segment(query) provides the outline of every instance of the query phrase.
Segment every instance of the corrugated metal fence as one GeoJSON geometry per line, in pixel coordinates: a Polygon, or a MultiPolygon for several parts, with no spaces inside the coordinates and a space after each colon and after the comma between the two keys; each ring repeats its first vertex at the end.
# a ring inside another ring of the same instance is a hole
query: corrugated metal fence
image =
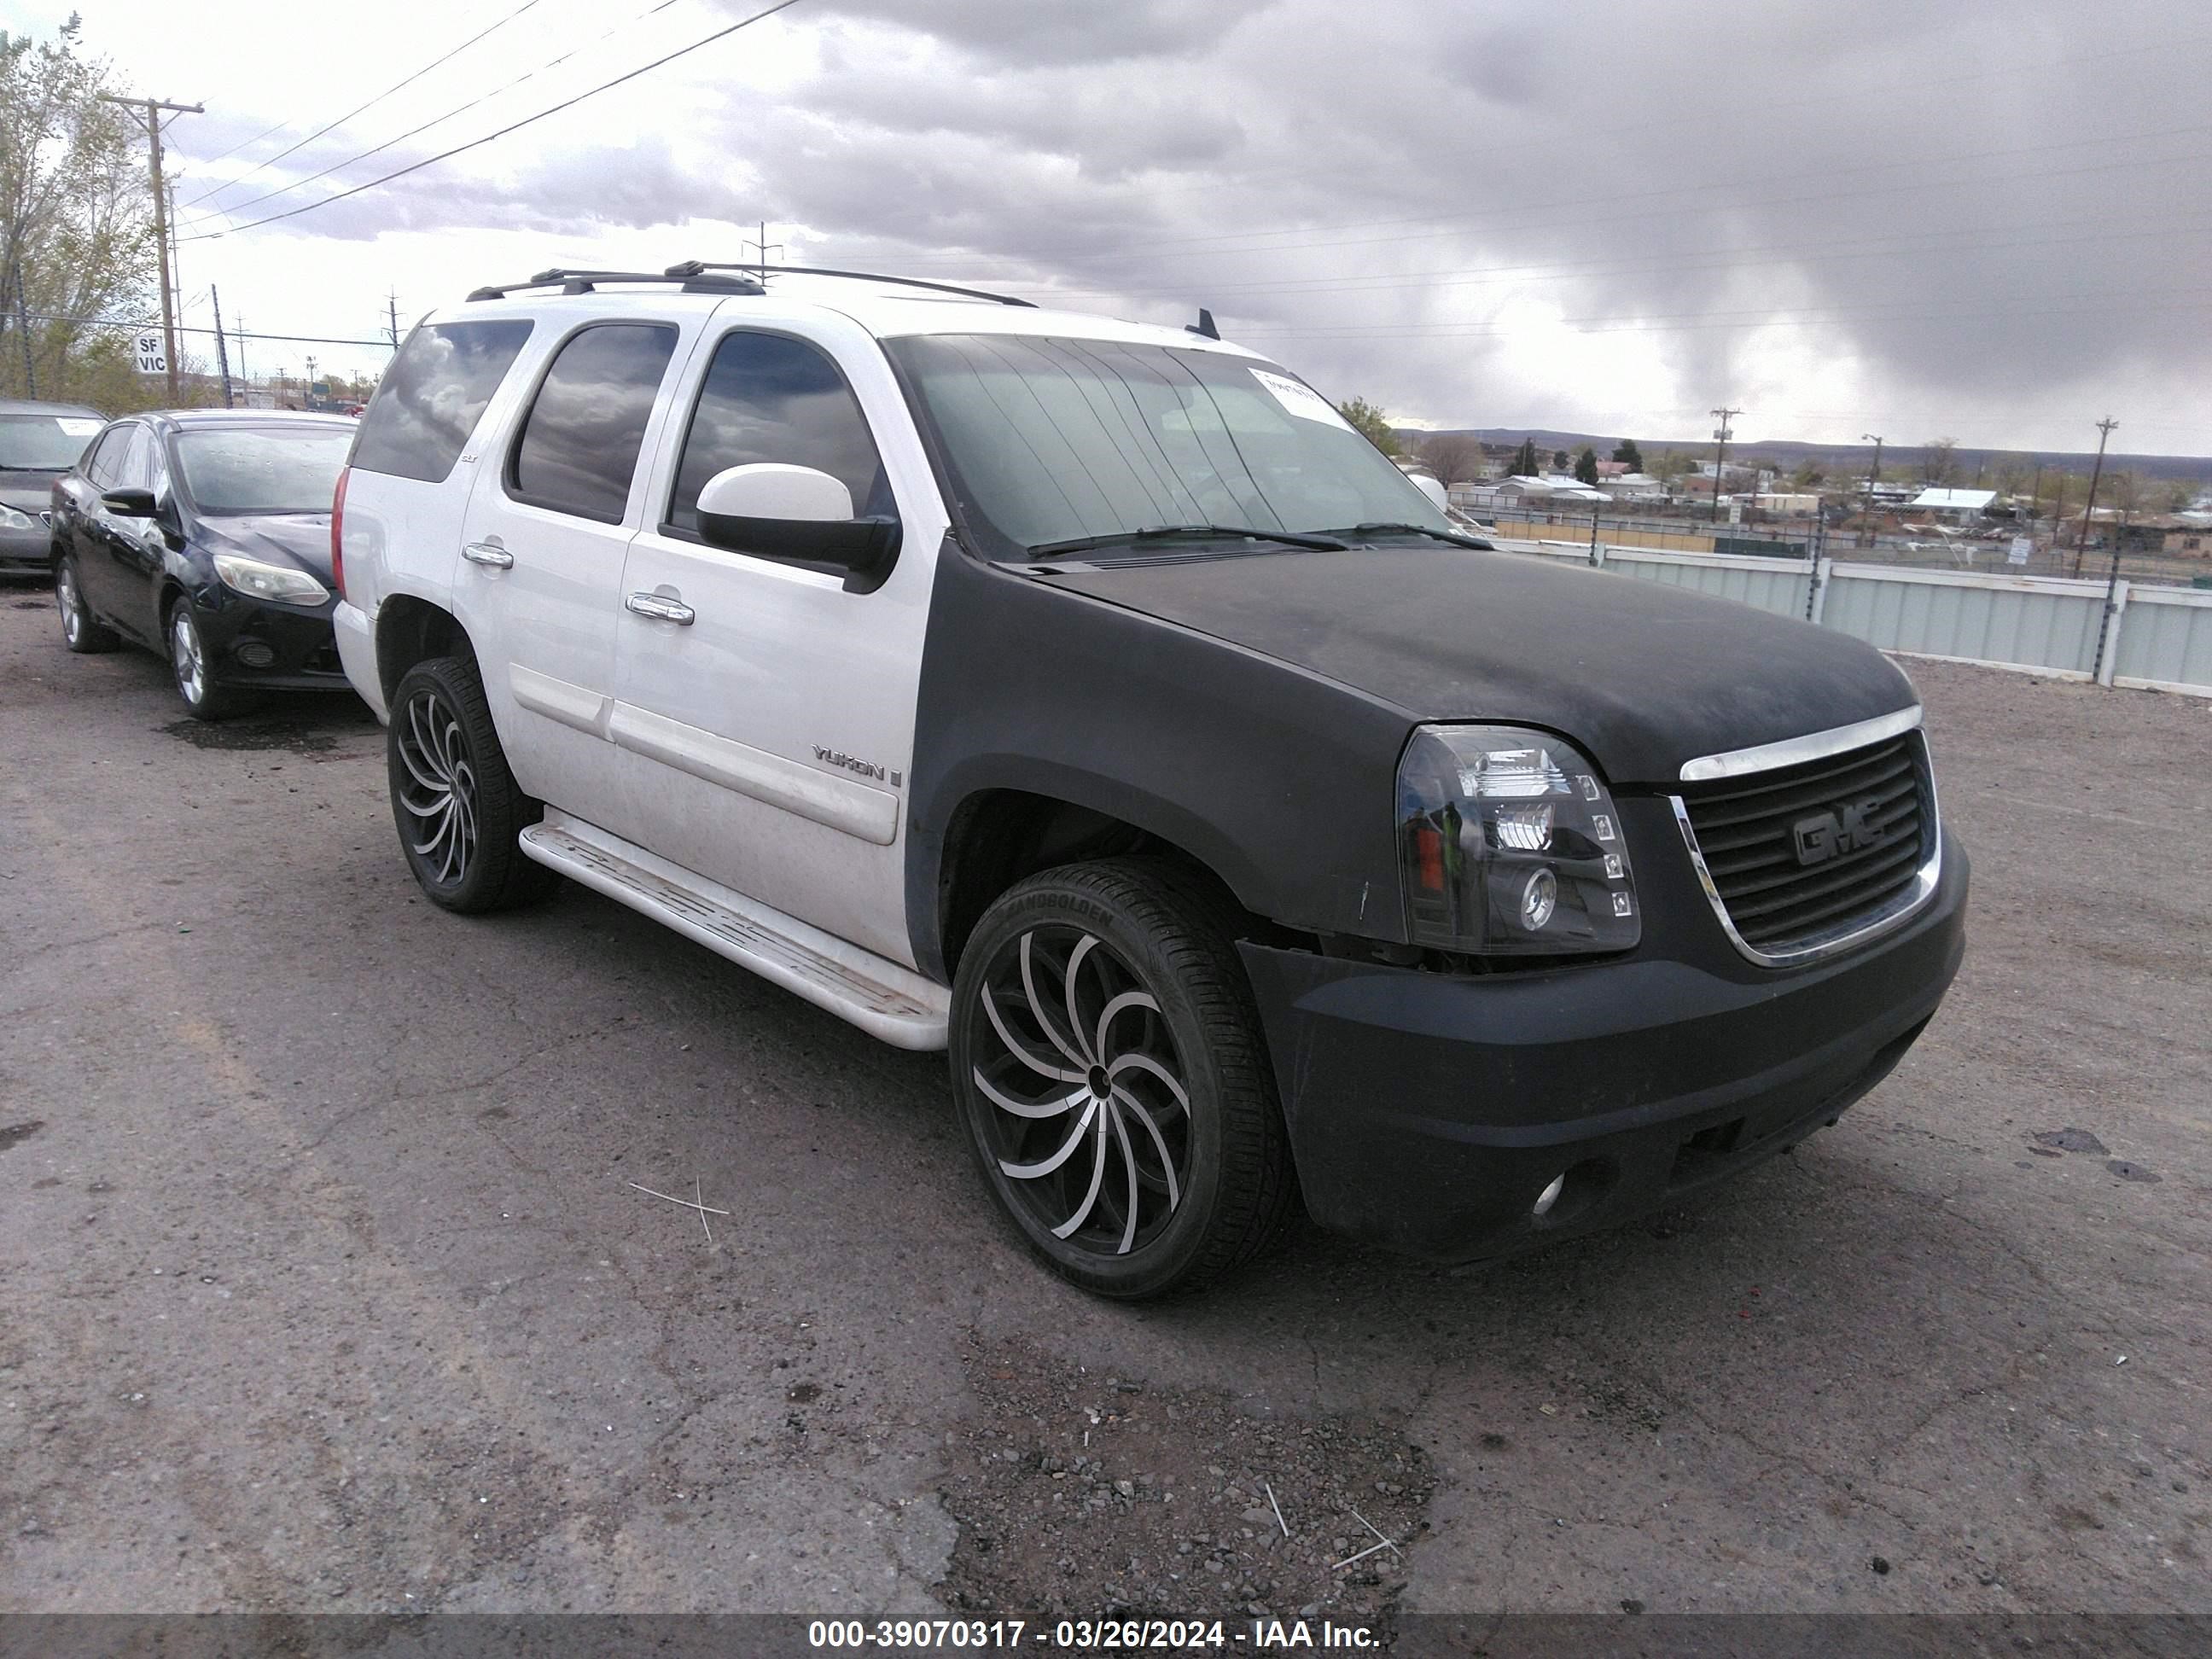
{"type": "Polygon", "coordinates": [[[2212,696],[2212,591],[2117,584],[2110,594],[2102,582],[1853,563],[1823,558],[1816,562],[1498,538],[1499,548],[1596,564],[1633,578],[1666,582],[1809,620],[1901,653],[2016,668],[2112,685],[2212,696]]]}

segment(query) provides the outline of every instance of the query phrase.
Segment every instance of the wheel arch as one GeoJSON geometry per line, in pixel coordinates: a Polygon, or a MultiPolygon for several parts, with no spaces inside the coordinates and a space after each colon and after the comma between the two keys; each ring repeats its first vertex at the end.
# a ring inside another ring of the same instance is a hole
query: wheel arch
{"type": "Polygon", "coordinates": [[[1259,933],[1277,931],[1239,895],[1240,861],[1224,854],[1205,829],[1159,804],[1119,791],[1120,799],[1084,788],[1079,781],[1062,779],[1054,786],[979,785],[963,794],[935,835],[917,830],[916,879],[910,883],[909,915],[920,966],[950,984],[966,942],[991,902],[1016,884],[1041,871],[1083,860],[1136,854],[1164,858],[1182,867],[1259,933]]]}
{"type": "Polygon", "coordinates": [[[473,646],[465,627],[451,611],[429,600],[401,592],[386,597],[377,611],[374,640],[379,682],[387,707],[401,678],[417,663],[439,656],[462,655],[474,660],[473,646]]]}

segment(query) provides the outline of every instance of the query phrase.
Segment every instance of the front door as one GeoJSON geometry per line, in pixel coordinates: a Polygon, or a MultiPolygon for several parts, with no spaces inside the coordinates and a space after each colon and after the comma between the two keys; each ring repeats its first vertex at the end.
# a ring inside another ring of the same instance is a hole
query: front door
{"type": "Polygon", "coordinates": [[[623,560],[637,518],[632,504],[638,465],[659,392],[682,331],[671,323],[597,320],[580,327],[554,349],[531,400],[498,453],[483,458],[470,501],[454,589],[455,609],[474,643],[507,762],[526,793],[622,833],[621,791],[609,731],[617,620],[622,615],[623,560]]]}
{"type": "Polygon", "coordinates": [[[726,304],[689,364],[678,416],[649,483],[651,510],[629,550],[617,638],[615,723],[637,840],[658,854],[903,965],[913,965],[903,890],[906,783],[931,580],[947,519],[899,391],[873,337],[848,319],[784,314],[768,300],[726,304]],[[903,535],[896,563],[874,592],[852,591],[841,574],[708,546],[697,534],[696,505],[702,485],[726,467],[763,461],[805,465],[844,481],[857,515],[896,513],[903,535]]]}

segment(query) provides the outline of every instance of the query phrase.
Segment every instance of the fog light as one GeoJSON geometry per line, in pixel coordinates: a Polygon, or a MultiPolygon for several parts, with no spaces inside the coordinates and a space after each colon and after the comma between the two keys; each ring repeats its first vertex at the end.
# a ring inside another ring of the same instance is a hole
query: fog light
{"type": "Polygon", "coordinates": [[[1566,1177],[1564,1172],[1551,1182],[1538,1196],[1532,1208],[1532,1216],[1540,1218],[1546,1215],[1557,1202],[1564,1189],[1566,1177]]]}
{"type": "Polygon", "coordinates": [[[259,669],[270,666],[275,661],[275,652],[267,643],[256,640],[246,640],[235,647],[234,654],[240,662],[251,668],[259,669]]]}
{"type": "Polygon", "coordinates": [[[1557,884],[1555,877],[1548,868],[1539,868],[1530,875],[1522,892],[1519,908],[1519,923],[1528,932],[1540,931],[1551,919],[1556,908],[1557,884]]]}

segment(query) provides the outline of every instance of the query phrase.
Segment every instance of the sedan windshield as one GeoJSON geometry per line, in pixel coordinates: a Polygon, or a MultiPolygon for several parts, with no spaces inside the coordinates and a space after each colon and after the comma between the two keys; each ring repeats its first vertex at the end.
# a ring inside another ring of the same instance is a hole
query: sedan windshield
{"type": "Polygon", "coordinates": [[[0,471],[65,471],[74,465],[90,441],[101,430],[101,421],[88,416],[12,414],[0,416],[0,471]]]}
{"type": "Polygon", "coordinates": [[[1272,364],[1220,351],[1084,339],[978,335],[913,337],[886,342],[936,430],[968,516],[1002,558],[1073,544],[1108,548],[1121,538],[1156,556],[1161,542],[1139,534],[1170,526],[1224,526],[1241,535],[1309,534],[1381,523],[1449,530],[1441,511],[1320,395],[1272,364]]]}
{"type": "Polygon", "coordinates": [[[353,434],[349,428],[221,428],[181,433],[175,443],[185,495],[200,512],[210,516],[330,512],[338,473],[343,467],[353,434]]]}

